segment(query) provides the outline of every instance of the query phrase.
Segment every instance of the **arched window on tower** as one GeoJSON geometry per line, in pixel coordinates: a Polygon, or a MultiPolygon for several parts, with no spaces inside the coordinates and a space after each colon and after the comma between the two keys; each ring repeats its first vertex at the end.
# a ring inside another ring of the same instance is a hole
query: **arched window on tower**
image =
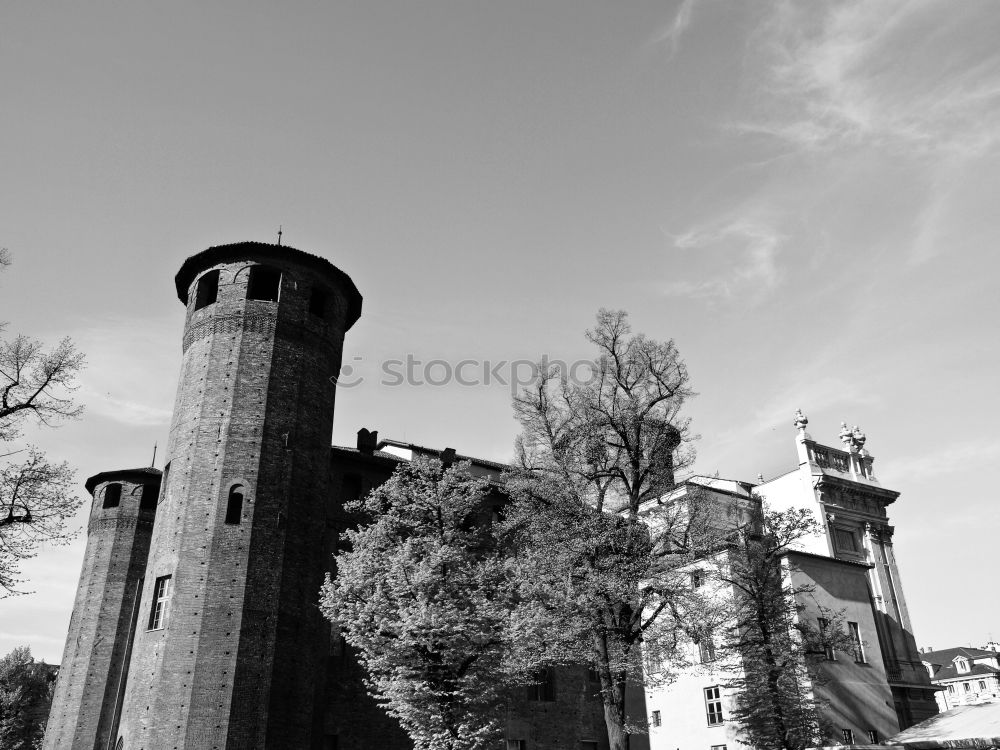
{"type": "Polygon", "coordinates": [[[140,510],[155,510],[157,506],[157,502],[158,488],[154,485],[147,484],[142,486],[139,506],[140,510]]]}
{"type": "Polygon", "coordinates": [[[219,274],[219,270],[212,270],[202,275],[198,280],[197,285],[195,299],[195,310],[203,308],[216,302],[218,294],[219,274]]]}
{"type": "Polygon", "coordinates": [[[309,313],[314,316],[321,318],[326,318],[327,300],[327,292],[322,288],[317,286],[312,288],[309,304],[309,313]]]}
{"type": "Polygon", "coordinates": [[[122,487],[120,484],[114,483],[106,486],[103,495],[103,508],[105,509],[118,507],[120,502],[122,487]]]}
{"type": "Polygon", "coordinates": [[[244,490],[243,485],[236,484],[232,487],[229,492],[225,519],[225,523],[231,525],[237,525],[241,523],[244,494],[244,490]]]}
{"type": "Polygon", "coordinates": [[[265,266],[258,265],[250,267],[247,291],[247,300],[277,301],[279,297],[281,274],[279,270],[265,266]]]}

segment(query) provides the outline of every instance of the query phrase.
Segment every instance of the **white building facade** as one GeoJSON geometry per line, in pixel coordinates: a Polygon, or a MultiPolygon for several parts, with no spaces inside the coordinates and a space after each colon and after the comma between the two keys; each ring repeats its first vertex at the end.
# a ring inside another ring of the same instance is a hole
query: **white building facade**
{"type": "MultiPolygon", "coordinates": [[[[786,474],[757,484],[693,476],[674,493],[678,497],[695,489],[731,506],[763,500],[773,510],[808,508],[822,527],[822,534],[802,540],[801,547],[784,559],[792,587],[811,592],[800,599],[800,617],[817,619],[829,611],[841,613],[855,645],[850,652],[834,652],[821,666],[822,682],[809,687],[826,704],[825,717],[843,744],[875,744],[938,712],[935,689],[915,642],[892,544],[893,528],[889,523],[887,509],[900,495],[880,485],[874,476],[872,457],[864,447],[866,439],[858,428],[841,430],[842,449],[819,444],[806,433],[807,418],[798,411],[795,418],[798,466],[786,474]]],[[[645,697],[649,714],[651,750],[743,750],[736,725],[729,719],[733,704],[726,684],[733,674],[704,653],[704,646],[692,644],[692,665],[666,685],[648,684],[645,697]]]]}

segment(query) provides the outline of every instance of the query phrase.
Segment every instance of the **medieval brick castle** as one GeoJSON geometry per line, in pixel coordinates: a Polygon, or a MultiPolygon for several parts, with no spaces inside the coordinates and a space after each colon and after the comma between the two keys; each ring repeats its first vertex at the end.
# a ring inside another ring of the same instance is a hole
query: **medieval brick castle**
{"type": "MultiPolygon", "coordinates": [[[[335,399],[345,334],[359,318],[363,298],[349,277],[324,259],[289,247],[249,242],[210,248],[186,260],[175,278],[178,297],[186,307],[181,368],[164,470],[146,468],[100,472],[85,483],[93,498],[84,562],[44,744],[45,750],[411,749],[401,729],[365,694],[358,664],[317,610],[319,590],[347,520],[341,505],[387,479],[404,455],[429,451],[360,431],[357,448],[330,448],[335,399]]],[[[598,690],[582,668],[553,674],[508,705],[507,746],[520,750],[607,749],[598,690]]],[[[890,658],[875,678],[897,709],[881,710],[885,727],[904,723],[901,710],[921,717],[934,696],[914,670],[900,676],[899,664],[909,665],[912,636],[899,635],[890,658]]],[[[884,615],[888,600],[905,615],[902,593],[879,567],[879,606],[884,615]]],[[[857,590],[865,597],[864,557],[855,554],[857,590]]],[[[472,459],[474,472],[496,474],[503,465],[472,459]]],[[[635,690],[636,711],[647,713],[642,703],[661,699],[635,690]]],[[[633,750],[649,748],[650,738],[636,734],[633,750]]],[[[814,497],[819,513],[838,501],[814,497]]],[[[883,505],[872,519],[860,513],[858,523],[885,518],[883,505]]],[[[453,461],[454,450],[432,453],[453,461]]],[[[846,558],[832,546],[830,557],[846,558]]]]}

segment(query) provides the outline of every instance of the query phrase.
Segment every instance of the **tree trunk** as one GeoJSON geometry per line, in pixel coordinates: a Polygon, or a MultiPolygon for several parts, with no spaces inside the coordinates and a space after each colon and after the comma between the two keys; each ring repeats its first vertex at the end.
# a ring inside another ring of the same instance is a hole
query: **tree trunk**
{"type": "Polygon", "coordinates": [[[598,670],[602,687],[602,699],[606,728],[608,734],[610,750],[628,750],[628,735],[625,729],[625,706],[626,674],[612,674],[610,667],[610,654],[606,635],[594,632],[596,650],[599,656],[598,670]]]}
{"type": "Polygon", "coordinates": [[[624,726],[618,707],[610,705],[605,700],[604,705],[604,712],[610,750],[628,750],[629,738],[624,726]]]}

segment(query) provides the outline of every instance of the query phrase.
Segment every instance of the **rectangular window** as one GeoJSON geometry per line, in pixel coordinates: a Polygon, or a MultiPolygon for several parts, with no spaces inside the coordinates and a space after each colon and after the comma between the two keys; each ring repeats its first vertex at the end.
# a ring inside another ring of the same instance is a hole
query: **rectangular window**
{"type": "Polygon", "coordinates": [[[217,301],[219,281],[219,270],[212,270],[200,277],[197,284],[195,296],[195,310],[201,309],[209,305],[213,304],[217,301]]]}
{"type": "Polygon", "coordinates": [[[870,744],[879,744],[879,735],[877,731],[872,729],[868,729],[867,733],[870,744]]]}
{"type": "Polygon", "coordinates": [[[986,685],[985,681],[980,681],[979,684],[979,688],[982,692],[986,690],[986,685]]]}
{"type": "Polygon", "coordinates": [[[263,266],[255,265],[250,268],[247,291],[247,299],[252,300],[278,301],[280,288],[281,274],[279,270],[263,266]]]}
{"type": "Polygon", "coordinates": [[[970,692],[971,690],[971,683],[966,682],[968,683],[963,683],[964,691],[966,692],[970,692]]]}
{"type": "Polygon", "coordinates": [[[155,510],[157,506],[158,492],[159,488],[154,485],[147,484],[142,486],[140,502],[139,506],[140,510],[155,510]]]}
{"type": "Polygon", "coordinates": [[[153,598],[148,629],[153,630],[164,628],[168,613],[169,602],[171,594],[171,575],[158,577],[156,580],[153,592],[153,598]]]}
{"type": "Polygon", "coordinates": [[[823,651],[827,660],[836,661],[836,656],[835,651],[830,642],[828,636],[828,632],[830,625],[829,621],[825,618],[818,618],[818,622],[819,634],[823,651]]]}
{"type": "Polygon", "coordinates": [[[651,723],[653,727],[657,727],[661,726],[661,712],[658,710],[654,710],[652,713],[652,718],[651,723]]]}
{"type": "Polygon", "coordinates": [[[716,657],[714,647],[714,641],[711,634],[706,634],[697,642],[699,650],[700,663],[709,663],[715,661],[716,657]]]}
{"type": "Polygon", "coordinates": [[[535,676],[535,681],[528,686],[528,690],[527,697],[529,701],[537,701],[550,702],[555,701],[555,677],[554,670],[550,668],[543,668],[536,671],[535,676]]]}
{"type": "Polygon", "coordinates": [[[526,741],[522,739],[506,739],[506,750],[526,750],[526,741]]]}
{"type": "Polygon", "coordinates": [[[700,588],[704,582],[704,575],[702,571],[695,570],[691,572],[691,586],[692,590],[700,588]]]}
{"type": "Polygon", "coordinates": [[[311,293],[308,310],[310,314],[320,318],[324,318],[326,313],[327,301],[326,293],[322,288],[314,287],[311,293]]]}
{"type": "Polygon", "coordinates": [[[704,698],[706,707],[707,725],[712,726],[721,725],[724,719],[723,718],[721,694],[721,689],[718,685],[704,689],[704,698]]]}
{"type": "Polygon", "coordinates": [[[843,743],[847,745],[851,745],[855,744],[854,733],[852,729],[842,729],[843,743]]]}
{"type": "Polygon", "coordinates": [[[859,624],[855,622],[848,622],[848,627],[851,640],[854,659],[857,663],[866,663],[866,659],[862,640],[860,634],[859,624]]]}
{"type": "Polygon", "coordinates": [[[857,549],[856,538],[853,532],[845,529],[835,529],[835,537],[839,551],[851,553],[857,553],[857,549]]]}
{"type": "Polygon", "coordinates": [[[660,653],[657,651],[651,651],[646,653],[646,663],[647,673],[652,674],[658,673],[663,671],[663,660],[660,653]]]}
{"type": "Polygon", "coordinates": [[[117,483],[105,485],[102,508],[114,508],[119,507],[122,489],[122,485],[117,483]]]}
{"type": "Polygon", "coordinates": [[[948,690],[949,694],[954,694],[955,692],[954,686],[953,684],[949,684],[948,686],[948,690]]]}

